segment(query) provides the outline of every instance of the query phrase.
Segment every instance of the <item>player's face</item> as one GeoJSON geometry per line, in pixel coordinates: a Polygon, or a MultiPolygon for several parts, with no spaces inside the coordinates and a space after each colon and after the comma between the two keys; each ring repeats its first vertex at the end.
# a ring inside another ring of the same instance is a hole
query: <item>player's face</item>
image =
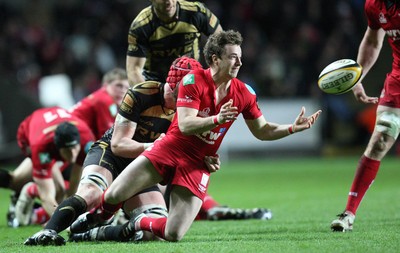
{"type": "Polygon", "coordinates": [[[225,47],[225,51],[222,55],[219,64],[219,72],[224,75],[231,77],[229,78],[233,78],[237,77],[240,68],[242,64],[241,60],[242,52],[241,47],[237,45],[226,45],[225,47]]]}
{"type": "Polygon", "coordinates": [[[153,6],[159,18],[164,19],[169,19],[175,16],[176,10],[176,0],[151,0],[153,6]]]}
{"type": "Polygon", "coordinates": [[[123,98],[125,94],[129,88],[129,83],[127,79],[125,80],[115,80],[109,83],[106,87],[108,94],[113,98],[115,102],[118,106],[121,105],[123,98]]]}
{"type": "Polygon", "coordinates": [[[79,153],[81,149],[80,144],[77,144],[77,145],[70,147],[60,148],[59,151],[61,157],[67,162],[71,163],[75,163],[79,154],[79,153]]]}
{"type": "Polygon", "coordinates": [[[172,90],[168,84],[165,84],[164,89],[164,106],[169,109],[175,110],[176,108],[177,91],[178,87],[175,88],[175,90],[172,90]]]}

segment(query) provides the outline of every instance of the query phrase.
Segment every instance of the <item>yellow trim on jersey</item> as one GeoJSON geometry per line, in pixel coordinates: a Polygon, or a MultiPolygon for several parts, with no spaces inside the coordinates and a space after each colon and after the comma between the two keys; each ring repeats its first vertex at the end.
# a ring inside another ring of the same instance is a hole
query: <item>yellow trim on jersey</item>
{"type": "Polygon", "coordinates": [[[149,39],[151,41],[155,41],[160,40],[169,36],[172,34],[176,34],[181,33],[185,34],[190,33],[199,33],[198,29],[193,25],[188,23],[183,22],[179,21],[181,22],[177,22],[175,26],[171,29],[162,26],[158,27],[149,39]]]}
{"type": "Polygon", "coordinates": [[[136,29],[139,27],[140,27],[144,26],[152,21],[153,17],[151,6],[149,6],[141,11],[134,20],[133,20],[131,29],[135,30],[136,29]]]}
{"type": "Polygon", "coordinates": [[[163,110],[162,110],[161,106],[157,105],[155,106],[153,106],[147,109],[140,114],[141,118],[143,116],[154,117],[154,115],[157,115],[158,118],[161,118],[166,119],[170,121],[172,121],[173,115],[171,115],[169,114],[174,112],[172,111],[174,110],[169,110],[165,109],[165,113],[167,113],[170,115],[166,115],[165,115],[163,110]]]}

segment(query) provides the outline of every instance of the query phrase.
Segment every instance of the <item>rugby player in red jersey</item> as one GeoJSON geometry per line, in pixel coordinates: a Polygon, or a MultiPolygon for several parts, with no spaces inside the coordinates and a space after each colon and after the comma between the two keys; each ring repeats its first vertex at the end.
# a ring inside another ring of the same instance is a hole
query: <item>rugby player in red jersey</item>
{"type": "Polygon", "coordinates": [[[118,112],[118,109],[126,92],[129,88],[128,78],[125,70],[120,68],[116,68],[105,73],[102,79],[102,87],[89,95],[76,104],[69,110],[71,113],[85,121],[94,134],[96,139],[100,139],[102,136],[114,123],[115,118],[118,112]]]}
{"type": "MultiPolygon", "coordinates": [[[[139,156],[125,168],[103,194],[101,205],[97,212],[86,214],[86,227],[90,227],[108,219],[121,207],[123,202],[149,186],[159,183],[172,185],[169,207],[168,217],[150,217],[143,213],[129,221],[122,230],[120,234],[133,236],[137,230],[149,231],[158,237],[168,241],[178,241],[183,238],[199,211],[209,183],[210,171],[204,163],[204,157],[215,155],[225,134],[238,115],[242,113],[248,127],[256,138],[262,140],[276,140],[310,128],[314,124],[321,112],[320,110],[308,117],[304,117],[305,111],[304,106],[293,124],[278,124],[266,121],[257,104],[256,95],[252,88],[236,78],[238,72],[242,64],[241,60],[242,54],[241,48],[242,38],[240,33],[229,30],[210,35],[204,49],[205,58],[210,68],[194,70],[185,76],[179,86],[179,92],[177,102],[177,112],[171,125],[165,136],[150,146],[139,156]]],[[[127,120],[121,119],[122,124],[127,120]]]]}
{"type": "MultiPolygon", "coordinates": [[[[38,109],[20,123],[17,133],[17,138],[18,144],[26,157],[19,167],[23,166],[23,171],[31,171],[31,178],[35,184],[34,190],[40,200],[46,215],[51,215],[60,201],[67,195],[70,195],[76,191],[82,170],[82,166],[86,153],[95,140],[93,134],[85,122],[67,112],[66,110],[58,107],[38,109]],[[63,171],[69,166],[64,166],[60,165],[59,161],[63,162],[71,165],[70,171],[63,171]],[[65,177],[69,181],[67,189],[64,180],[65,177]],[[65,176],[60,174],[64,172],[65,176]]],[[[33,202],[33,198],[26,199],[26,196],[20,196],[27,206],[31,206],[31,208],[16,209],[17,219],[25,225],[29,224],[33,202]]],[[[14,180],[12,174],[9,175],[10,183],[14,180]]]]}
{"type": "Polygon", "coordinates": [[[400,131],[400,19],[399,15],[400,11],[400,2],[397,0],[367,0],[365,3],[365,12],[368,23],[364,36],[360,44],[357,58],[357,62],[363,66],[363,74],[360,80],[352,90],[357,101],[368,104],[378,104],[376,112],[375,126],[367,146],[358,163],[352,184],[348,194],[346,207],[343,212],[339,214],[337,219],[333,220],[330,227],[334,231],[344,232],[353,230],[353,226],[357,210],[367,191],[373,183],[381,165],[381,161],[395,143],[400,131]],[[362,81],[375,63],[381,51],[385,36],[387,34],[388,42],[392,50],[393,59],[391,72],[386,76],[380,98],[368,96],[365,92],[362,81]]]}

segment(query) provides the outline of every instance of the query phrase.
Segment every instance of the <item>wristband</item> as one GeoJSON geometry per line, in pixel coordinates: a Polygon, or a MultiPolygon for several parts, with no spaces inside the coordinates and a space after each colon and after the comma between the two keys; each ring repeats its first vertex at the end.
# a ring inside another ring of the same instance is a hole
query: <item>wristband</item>
{"type": "Polygon", "coordinates": [[[294,132],[294,128],[292,124],[288,129],[289,134],[293,134],[294,132]]]}
{"type": "Polygon", "coordinates": [[[218,120],[218,115],[216,115],[212,117],[213,123],[215,125],[220,125],[220,124],[218,120]]]}

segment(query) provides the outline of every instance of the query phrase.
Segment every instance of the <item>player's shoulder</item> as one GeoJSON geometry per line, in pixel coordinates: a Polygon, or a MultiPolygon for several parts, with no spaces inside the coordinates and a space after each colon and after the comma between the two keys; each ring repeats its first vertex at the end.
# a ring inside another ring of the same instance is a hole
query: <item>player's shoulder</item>
{"type": "Polygon", "coordinates": [[[187,74],[183,77],[182,81],[182,85],[185,86],[189,85],[198,84],[203,85],[203,81],[205,78],[206,74],[204,69],[195,69],[197,70],[192,70],[187,74]]]}
{"type": "MultiPolygon", "coordinates": [[[[366,0],[365,3],[365,9],[373,8],[372,9],[372,10],[377,8],[380,9],[380,6],[384,4],[383,1],[377,0],[366,0]]],[[[370,10],[371,12],[371,9],[370,10]]]]}
{"type": "Polygon", "coordinates": [[[232,81],[235,87],[239,90],[240,90],[241,95],[242,94],[248,95],[252,95],[256,96],[256,92],[255,91],[250,84],[248,84],[242,81],[237,78],[233,78],[232,81]]]}
{"type": "Polygon", "coordinates": [[[185,11],[196,12],[206,13],[207,9],[203,3],[199,2],[196,1],[192,2],[181,0],[178,1],[178,2],[181,9],[185,11]]]}
{"type": "Polygon", "coordinates": [[[144,81],[146,82],[139,83],[132,87],[131,90],[135,93],[137,93],[145,95],[152,95],[160,92],[160,88],[162,84],[161,82],[153,81],[144,81]]]}
{"type": "Polygon", "coordinates": [[[136,29],[140,27],[142,27],[150,23],[153,18],[153,12],[150,5],[141,11],[140,12],[134,19],[131,26],[131,29],[136,29]]]}

